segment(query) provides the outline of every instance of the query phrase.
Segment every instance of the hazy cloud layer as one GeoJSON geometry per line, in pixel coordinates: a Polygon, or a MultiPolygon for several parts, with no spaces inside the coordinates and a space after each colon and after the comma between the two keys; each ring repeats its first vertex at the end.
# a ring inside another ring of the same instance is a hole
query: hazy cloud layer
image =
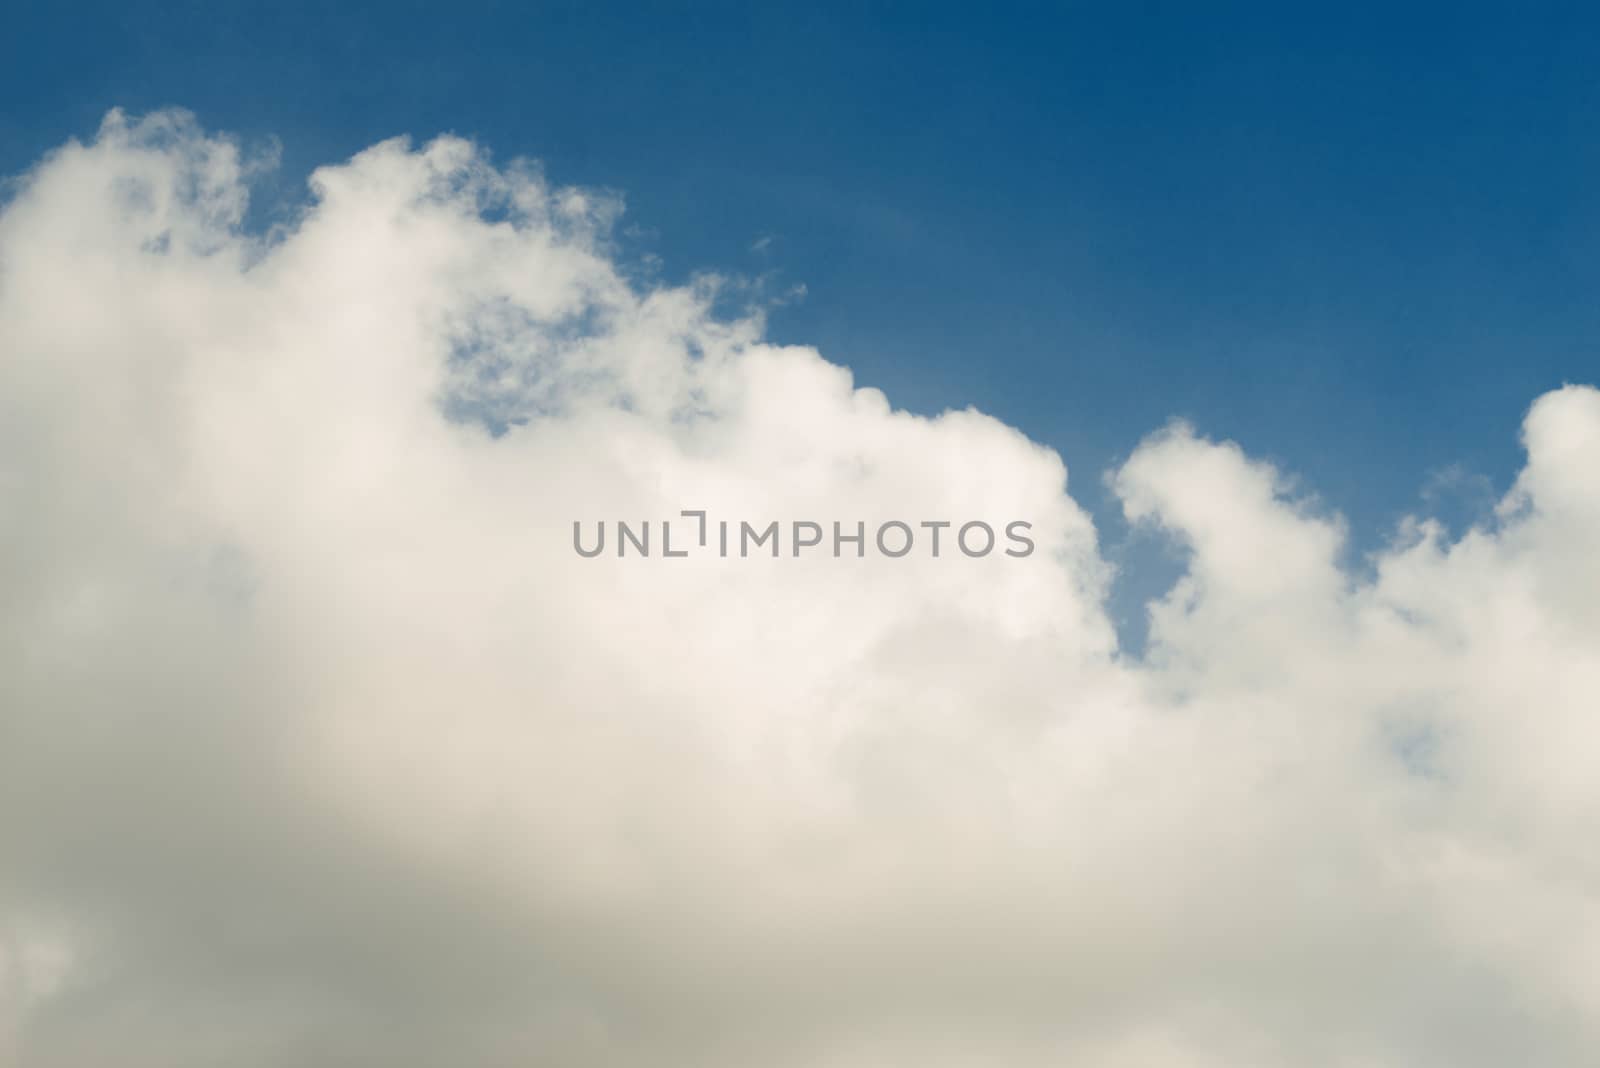
{"type": "Polygon", "coordinates": [[[1098,1068],[1490,1068],[1600,1064],[1600,392],[1573,386],[1534,400],[1523,429],[1528,463],[1491,523],[1455,541],[1421,518],[1366,568],[1349,570],[1339,521],[1293,497],[1279,472],[1180,424],[1153,433],[1110,478],[1130,517],[1166,529],[1190,554],[1185,577],[1153,611],[1149,653],[1121,656],[1103,605],[1110,576],[1056,454],[976,411],[915,418],[810,349],[765,344],[759,321],[714,317],[712,287],[642,289],[626,280],[608,239],[617,204],[490,161],[464,141],[388,142],[316,173],[303,215],[264,238],[242,228],[253,162],[182,115],[112,116],[92,143],[66,145],[20,182],[0,219],[0,1062],[22,1066],[548,1065],[647,1068],[1083,1065],[1098,1068]],[[1031,519],[1039,551],[1029,558],[578,559],[571,521],[662,519],[686,507],[734,519],[1031,519]]]}

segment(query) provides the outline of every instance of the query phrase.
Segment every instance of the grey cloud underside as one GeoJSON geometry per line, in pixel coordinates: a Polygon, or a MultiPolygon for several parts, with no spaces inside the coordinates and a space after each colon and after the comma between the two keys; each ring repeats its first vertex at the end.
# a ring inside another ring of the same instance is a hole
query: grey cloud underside
{"type": "Polygon", "coordinates": [[[0,1062],[22,1066],[492,1065],[671,1066],[1085,1065],[1136,1068],[1584,1065],[1600,1062],[1600,724],[1600,393],[1576,385],[1536,399],[1523,429],[1528,464],[1491,522],[1454,541],[1419,517],[1360,579],[1340,569],[1341,525],[1290,497],[1278,472],[1183,425],[1155,432],[1111,478],[1128,514],[1186,547],[1185,576],[1152,610],[1148,653],[1120,654],[1103,605],[1110,574],[1057,455],[976,411],[914,418],[811,350],[764,343],[759,320],[713,315],[714,285],[650,289],[627,281],[607,242],[617,206],[455,141],[387,142],[312,176],[312,200],[290,227],[258,237],[241,226],[254,167],[234,144],[171,112],[132,121],[114,113],[91,143],[66,145],[25,176],[0,219],[0,1062]],[[569,545],[573,518],[664,518],[690,506],[737,518],[1032,518],[1039,551],[1027,559],[580,561],[569,545]]]}

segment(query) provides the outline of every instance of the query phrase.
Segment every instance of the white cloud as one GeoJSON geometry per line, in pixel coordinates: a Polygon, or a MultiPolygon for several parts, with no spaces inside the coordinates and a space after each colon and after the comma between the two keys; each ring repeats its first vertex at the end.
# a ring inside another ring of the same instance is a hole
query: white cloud
{"type": "Polygon", "coordinates": [[[240,232],[252,162],[176,113],[129,121],[114,113],[90,145],[68,144],[35,168],[0,217],[0,1045],[19,1066],[368,1064],[769,1065],[1424,1066],[1585,1065],[1600,1057],[1600,790],[1592,770],[1600,733],[1600,393],[1575,386],[1539,398],[1524,425],[1528,465],[1493,522],[1452,542],[1423,520],[1361,580],[1340,568],[1341,525],[1289,496],[1280,473],[1180,425],[1151,436],[1111,479],[1131,518],[1162,526],[1190,550],[1187,575],[1154,610],[1149,655],[1120,656],[1104,608],[1107,571],[1057,455],[976,411],[911,417],[811,350],[764,343],[759,322],[717,320],[710,290],[630,287],[608,249],[613,201],[548,185],[531,167],[495,168],[467,142],[385,143],[313,176],[314,202],[292,226],[263,240],[240,232]],[[580,560],[571,550],[572,520],[670,518],[684,507],[755,520],[1031,519],[1040,551],[1028,558],[580,560]]]}

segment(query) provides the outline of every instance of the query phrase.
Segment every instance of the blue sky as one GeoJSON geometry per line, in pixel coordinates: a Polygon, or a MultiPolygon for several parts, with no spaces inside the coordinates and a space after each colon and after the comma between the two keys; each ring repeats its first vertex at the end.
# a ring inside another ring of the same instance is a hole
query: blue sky
{"type": "Polygon", "coordinates": [[[807,295],[772,316],[777,339],[810,343],[914,411],[975,404],[1063,451],[1076,496],[1109,522],[1098,474],[1173,415],[1283,464],[1352,520],[1358,546],[1374,545],[1444,468],[1462,465],[1438,506],[1458,521],[1506,486],[1520,460],[1515,433],[1523,410],[1543,389],[1597,377],[1600,322],[1592,296],[1600,255],[1595,169],[1600,138],[1600,19],[1576,9],[1518,13],[1459,5],[1284,13],[1276,5],[1109,5],[987,12],[956,6],[806,6],[372,5],[118,5],[72,11],[39,3],[11,12],[0,78],[0,168],[13,173],[71,134],[87,137],[107,108],[190,107],[207,127],[283,142],[283,171],[265,191],[264,214],[302,199],[305,172],[390,135],[454,131],[481,139],[498,157],[537,156],[555,181],[612,187],[627,196],[627,242],[671,279],[704,269],[765,276],[771,294],[803,283],[807,295]]]}

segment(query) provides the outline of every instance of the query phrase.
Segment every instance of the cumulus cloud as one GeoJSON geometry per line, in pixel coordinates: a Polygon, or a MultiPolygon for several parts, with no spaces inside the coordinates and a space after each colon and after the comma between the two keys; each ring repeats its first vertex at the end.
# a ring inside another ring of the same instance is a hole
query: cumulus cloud
{"type": "Polygon", "coordinates": [[[453,139],[385,142],[313,174],[304,211],[266,235],[243,225],[256,160],[181,114],[112,115],[91,142],[66,144],[19,181],[0,219],[0,1054],[19,1066],[347,1065],[806,1066],[1061,1064],[1146,1068],[1584,1065],[1600,1060],[1600,557],[1600,392],[1575,385],[1536,399],[1522,429],[1528,464],[1493,517],[1457,538],[1421,516],[1358,573],[1347,568],[1341,522],[1293,494],[1284,474],[1182,424],[1156,431],[1109,477],[1130,519],[1166,531],[1188,554],[1184,576],[1151,610],[1149,650],[1121,652],[1104,606],[1111,576],[1057,454],[980,412],[911,416],[810,349],[765,342],[760,318],[716,315],[714,278],[683,289],[630,282],[608,239],[619,205],[453,139]],[[571,523],[672,518],[685,508],[754,521],[1030,520],[1032,556],[578,558],[571,523]]]}

